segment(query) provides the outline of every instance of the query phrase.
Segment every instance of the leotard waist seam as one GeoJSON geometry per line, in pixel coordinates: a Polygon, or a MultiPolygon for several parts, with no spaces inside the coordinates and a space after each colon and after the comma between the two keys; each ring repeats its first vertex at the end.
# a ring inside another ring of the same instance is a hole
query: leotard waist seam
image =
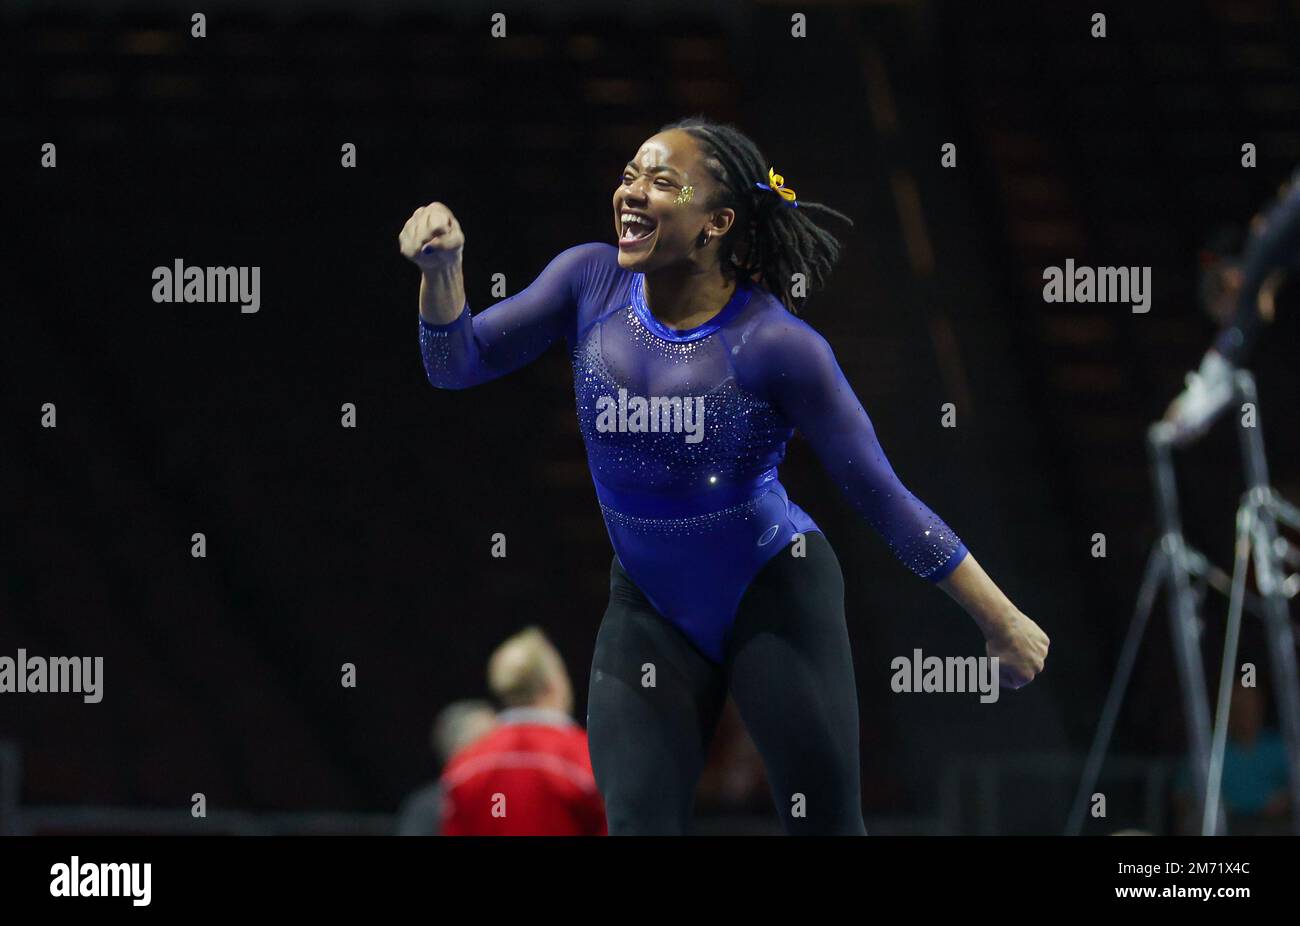
{"type": "Polygon", "coordinates": [[[592,477],[598,500],[603,508],[634,518],[667,519],[691,517],[714,513],[743,504],[763,494],[777,484],[777,468],[772,467],[756,476],[740,483],[705,488],[698,491],[663,493],[611,488],[603,484],[593,473],[592,477]]]}

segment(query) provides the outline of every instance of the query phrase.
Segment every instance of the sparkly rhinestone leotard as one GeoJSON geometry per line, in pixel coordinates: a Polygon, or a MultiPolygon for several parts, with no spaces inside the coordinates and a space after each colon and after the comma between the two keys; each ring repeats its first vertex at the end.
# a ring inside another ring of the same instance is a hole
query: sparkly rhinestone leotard
{"type": "Polygon", "coordinates": [[[960,538],[901,483],[886,459],[867,415],[843,375],[826,340],[762,288],[742,283],[718,315],[696,328],[676,331],[661,324],[646,306],[642,275],[619,267],[614,245],[590,242],[560,252],[527,289],[472,316],[467,305],[452,323],[434,326],[420,318],[420,342],[427,379],[439,388],[462,389],[493,379],[527,364],[558,339],[566,339],[572,361],[578,417],[597,497],[618,562],[663,617],[681,629],[708,658],[721,663],[726,636],[742,596],[759,569],[798,534],[820,529],[788,496],[776,475],[787,443],[797,428],[861,515],[884,537],[894,554],[918,575],[935,582],[953,572],[967,552],[960,538]]]}

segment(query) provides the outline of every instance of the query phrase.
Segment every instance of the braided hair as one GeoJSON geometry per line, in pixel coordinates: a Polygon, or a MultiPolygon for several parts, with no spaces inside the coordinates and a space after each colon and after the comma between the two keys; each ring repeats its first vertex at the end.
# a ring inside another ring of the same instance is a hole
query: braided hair
{"type": "Polygon", "coordinates": [[[796,316],[808,297],[791,293],[791,283],[794,273],[805,273],[809,291],[822,289],[842,249],[837,238],[814,223],[809,212],[824,213],[854,225],[849,217],[820,203],[799,200],[797,209],[789,207],[777,193],[757,187],[755,183],[767,181],[769,164],[754,142],[733,125],[718,123],[700,114],[664,125],[659,132],[675,129],[689,133],[701,147],[705,165],[721,188],[705,205],[705,209],[732,208],[738,213],[734,227],[739,234],[727,233],[720,242],[720,257],[725,273],[728,266],[739,276],[754,280],[778,298],[796,316]]]}

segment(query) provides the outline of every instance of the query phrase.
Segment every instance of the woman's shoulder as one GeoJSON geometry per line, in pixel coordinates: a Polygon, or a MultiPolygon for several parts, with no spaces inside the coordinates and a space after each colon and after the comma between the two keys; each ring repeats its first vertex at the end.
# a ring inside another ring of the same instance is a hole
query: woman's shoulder
{"type": "Polygon", "coordinates": [[[592,241],[571,246],[558,254],[553,262],[565,269],[571,281],[573,298],[577,313],[576,318],[575,336],[612,311],[627,304],[633,274],[618,264],[618,247],[609,243],[592,241]]]}
{"type": "Polygon", "coordinates": [[[543,274],[548,275],[566,278],[575,291],[588,295],[628,274],[617,264],[617,247],[603,242],[584,242],[561,250],[549,262],[543,274]]]}
{"type": "Polygon", "coordinates": [[[617,248],[604,242],[585,242],[562,249],[549,260],[546,270],[551,272],[584,279],[592,276],[593,270],[606,275],[615,270],[621,271],[617,263],[617,248]]]}
{"type": "Polygon", "coordinates": [[[608,295],[614,291],[626,288],[632,276],[631,272],[621,267],[618,262],[618,248],[606,242],[591,241],[571,246],[557,255],[554,262],[567,264],[579,277],[585,295],[590,298],[608,295]]]}
{"type": "Polygon", "coordinates": [[[589,241],[570,246],[560,253],[565,254],[573,254],[591,259],[617,262],[617,256],[618,250],[616,246],[607,242],[595,241],[589,241]]]}
{"type": "Polygon", "coordinates": [[[753,346],[763,353],[774,351],[781,352],[821,350],[827,343],[821,334],[808,322],[791,312],[777,296],[761,286],[755,285],[746,310],[738,321],[739,335],[743,343],[753,346]]]}

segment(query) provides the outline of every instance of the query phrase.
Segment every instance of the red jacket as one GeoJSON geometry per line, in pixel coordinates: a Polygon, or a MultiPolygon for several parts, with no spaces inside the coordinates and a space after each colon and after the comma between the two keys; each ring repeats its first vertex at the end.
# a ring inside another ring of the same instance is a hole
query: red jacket
{"type": "Polygon", "coordinates": [[[591,766],[586,732],[567,715],[551,710],[516,708],[498,714],[498,726],[454,755],[442,773],[443,810],[440,830],[443,835],[543,835],[566,836],[607,834],[604,811],[591,766]]]}

